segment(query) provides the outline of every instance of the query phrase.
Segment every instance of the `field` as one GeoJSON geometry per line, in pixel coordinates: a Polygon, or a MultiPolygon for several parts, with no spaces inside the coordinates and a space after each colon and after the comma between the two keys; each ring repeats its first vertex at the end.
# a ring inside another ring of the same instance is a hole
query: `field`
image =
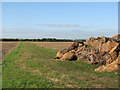
{"type": "Polygon", "coordinates": [[[41,47],[47,48],[60,50],[66,48],[70,46],[73,42],[32,42],[35,44],[41,47]]]}
{"type": "Polygon", "coordinates": [[[64,61],[54,60],[53,58],[56,54],[58,50],[54,49],[50,49],[42,47],[38,47],[36,44],[32,43],[24,42],[22,42],[18,44],[17,48],[16,48],[9,53],[3,60],[2,67],[2,87],[5,88],[118,88],[118,74],[114,72],[109,72],[111,73],[105,72],[96,72],[93,70],[97,67],[83,62],[77,61],[73,61],[67,62],[69,61],[64,61]]]}
{"type": "Polygon", "coordinates": [[[10,51],[16,47],[19,42],[0,42],[0,44],[2,47],[1,49],[0,47],[0,52],[2,52],[2,57],[1,58],[5,57],[10,51]]]}

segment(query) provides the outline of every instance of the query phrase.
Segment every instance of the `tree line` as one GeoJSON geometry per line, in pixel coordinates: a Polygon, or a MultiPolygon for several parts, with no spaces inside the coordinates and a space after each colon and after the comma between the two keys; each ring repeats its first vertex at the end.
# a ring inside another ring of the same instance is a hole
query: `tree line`
{"type": "Polygon", "coordinates": [[[81,41],[85,41],[85,39],[78,40],[66,39],[59,39],[53,38],[49,38],[35,39],[19,39],[7,38],[3,38],[1,39],[0,40],[1,41],[31,41],[44,42],[44,41],[47,42],[68,42],[81,41]]]}

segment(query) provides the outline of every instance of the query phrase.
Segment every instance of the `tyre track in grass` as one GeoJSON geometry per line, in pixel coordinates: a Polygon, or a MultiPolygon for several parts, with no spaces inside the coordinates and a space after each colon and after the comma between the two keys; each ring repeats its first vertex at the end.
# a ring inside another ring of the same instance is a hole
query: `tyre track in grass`
{"type": "MultiPolygon", "coordinates": [[[[69,76],[64,74],[62,75],[61,73],[62,78],[61,76],[61,80],[60,78],[55,78],[54,76],[54,78],[49,76],[49,73],[44,73],[40,72],[40,70],[35,69],[28,66],[26,66],[25,62],[24,62],[26,58],[28,58],[26,55],[31,56],[29,55],[28,54],[28,53],[24,51],[22,53],[27,53],[24,55],[25,54],[20,55],[25,58],[22,59],[24,60],[19,59],[21,60],[17,60],[14,62],[22,62],[20,67],[22,68],[20,69],[27,71],[35,73],[37,73],[37,75],[42,76],[46,76],[44,77],[48,80],[50,80],[50,82],[56,83],[60,82],[58,83],[62,82],[62,79],[65,80],[65,77],[69,76]]],[[[66,85],[65,83],[61,83],[61,85],[68,87],[71,87],[69,86],[74,87],[72,86],[76,87],[73,85],[66,85]]],[[[53,70],[51,73],[53,74],[57,72],[53,70]]],[[[42,55],[46,56],[47,54],[43,52],[42,55]]],[[[28,49],[30,50],[32,48],[29,47],[28,49]]],[[[46,58],[50,58],[48,55],[46,58]]],[[[49,67],[44,67],[48,69],[49,69],[49,67]]],[[[25,46],[26,46],[26,45],[25,44],[25,46]]],[[[28,47],[28,46],[27,45],[27,47],[28,47]]],[[[35,48],[34,47],[34,49],[35,49],[35,48]]],[[[34,51],[34,53],[35,53],[35,52],[34,51]]],[[[51,62],[51,64],[52,64],[52,63],[51,62]]],[[[43,67],[42,66],[42,68],[43,68],[43,67]]],[[[50,69],[51,69],[52,68],[50,68],[50,69]]],[[[66,79],[67,79],[67,78],[66,77],[66,79]]]]}
{"type": "MultiPolygon", "coordinates": [[[[38,70],[30,67],[26,67],[25,60],[26,60],[26,58],[30,58],[28,56],[30,56],[30,55],[28,55],[28,53],[25,52],[25,51],[22,51],[22,54],[19,55],[22,56],[22,60],[20,59],[20,60],[17,60],[15,62],[20,62],[20,68],[25,71],[24,71],[33,72],[35,76],[36,75],[35,73],[37,73],[37,75],[39,75],[39,76],[44,76],[45,75],[38,70]],[[23,53],[25,53],[24,55],[23,53]],[[28,55],[28,56],[27,55],[28,55]]],[[[55,81],[56,79],[55,80],[53,78],[47,77],[47,76],[45,77],[48,80],[48,79],[52,81],[55,81]]],[[[45,55],[46,56],[46,54],[44,52],[43,53],[41,53],[41,55],[45,55]]],[[[51,58],[48,55],[47,58],[51,58]]],[[[28,48],[30,50],[30,47],[28,48]]],[[[26,46],[26,45],[25,45],[26,46]]]]}

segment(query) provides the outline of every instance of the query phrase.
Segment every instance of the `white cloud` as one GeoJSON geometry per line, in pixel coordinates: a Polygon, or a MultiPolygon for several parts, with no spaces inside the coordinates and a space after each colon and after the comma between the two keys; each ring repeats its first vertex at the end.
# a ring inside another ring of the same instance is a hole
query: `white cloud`
{"type": "Polygon", "coordinates": [[[65,28],[76,28],[87,29],[94,28],[96,27],[88,26],[84,26],[77,24],[38,24],[38,26],[42,27],[40,26],[45,27],[52,27],[65,28]]]}
{"type": "Polygon", "coordinates": [[[78,24],[39,24],[37,25],[42,26],[53,27],[80,27],[80,25],[78,24]]]}

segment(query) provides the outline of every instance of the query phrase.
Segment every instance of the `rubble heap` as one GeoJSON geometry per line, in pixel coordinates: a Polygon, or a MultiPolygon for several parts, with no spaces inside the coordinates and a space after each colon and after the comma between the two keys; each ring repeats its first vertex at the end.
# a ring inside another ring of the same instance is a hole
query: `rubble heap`
{"type": "Polygon", "coordinates": [[[120,71],[120,67],[119,69],[120,63],[120,38],[119,40],[120,35],[118,34],[116,35],[111,38],[102,36],[103,37],[98,37],[96,38],[92,37],[87,39],[86,42],[75,42],[69,47],[65,49],[59,51],[54,59],[57,59],[65,61],[84,61],[89,63],[90,64],[94,64],[100,66],[94,71],[100,71],[98,72],[106,71],[110,72],[113,71],[120,71]]]}

